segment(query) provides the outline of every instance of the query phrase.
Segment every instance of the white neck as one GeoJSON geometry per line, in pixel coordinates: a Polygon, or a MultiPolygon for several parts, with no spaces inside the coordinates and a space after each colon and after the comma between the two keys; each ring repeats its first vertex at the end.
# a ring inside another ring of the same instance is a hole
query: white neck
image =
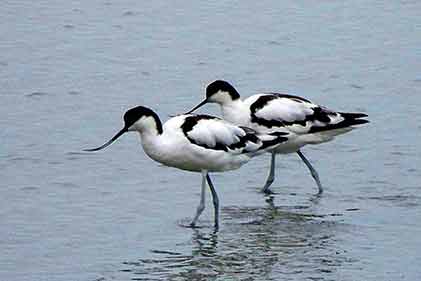
{"type": "Polygon", "coordinates": [[[147,133],[143,131],[139,132],[140,136],[141,142],[143,149],[148,156],[154,160],[159,162],[163,162],[161,158],[166,154],[164,143],[162,139],[162,134],[154,133],[149,132],[147,133]]]}
{"type": "Polygon", "coordinates": [[[233,100],[228,101],[230,102],[225,102],[219,105],[221,105],[222,114],[224,119],[234,124],[242,126],[249,126],[250,115],[250,111],[248,107],[248,106],[245,105],[241,99],[240,99],[233,100]]]}
{"type": "Polygon", "coordinates": [[[158,129],[158,125],[162,127],[160,120],[156,120],[153,116],[146,116],[141,118],[130,127],[128,131],[135,131],[139,133],[141,139],[141,143],[145,152],[149,156],[153,159],[159,161],[158,156],[160,153],[160,144],[162,135],[158,129]]]}

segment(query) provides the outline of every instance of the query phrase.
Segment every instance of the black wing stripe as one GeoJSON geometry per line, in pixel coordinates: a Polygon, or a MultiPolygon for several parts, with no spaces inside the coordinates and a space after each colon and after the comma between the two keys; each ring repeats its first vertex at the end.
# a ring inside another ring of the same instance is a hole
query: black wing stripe
{"type": "Polygon", "coordinates": [[[197,125],[200,120],[205,120],[220,119],[218,118],[213,116],[201,114],[202,115],[191,115],[185,118],[184,122],[181,126],[181,128],[185,136],[188,137],[188,132],[192,131],[193,127],[197,125]]]}
{"type": "Polygon", "coordinates": [[[285,98],[292,99],[298,102],[303,102],[312,103],[312,102],[304,98],[298,96],[287,94],[275,93],[271,93],[269,94],[275,95],[281,98],[285,98]]]}
{"type": "Polygon", "coordinates": [[[318,120],[322,122],[330,122],[325,120],[331,120],[326,115],[328,112],[319,107],[313,108],[313,114],[307,116],[302,120],[295,120],[290,122],[283,120],[269,120],[256,116],[256,112],[267,105],[271,101],[278,98],[286,98],[293,99],[299,102],[311,102],[301,97],[285,94],[272,93],[266,95],[260,96],[250,107],[251,121],[267,128],[291,126],[297,124],[297,125],[306,126],[307,121],[311,121],[318,120]]]}
{"type": "MultiPolygon", "coordinates": [[[[277,127],[283,127],[296,125],[300,125],[305,127],[309,121],[311,122],[318,121],[326,123],[330,122],[330,116],[335,116],[338,114],[319,107],[312,108],[313,112],[312,114],[308,115],[307,114],[303,120],[286,121],[284,120],[277,120],[275,119],[269,120],[256,116],[255,113],[257,110],[258,106],[253,107],[254,103],[251,107],[251,121],[260,125],[268,128],[277,127]]],[[[260,108],[264,106],[263,104],[260,108]]]]}

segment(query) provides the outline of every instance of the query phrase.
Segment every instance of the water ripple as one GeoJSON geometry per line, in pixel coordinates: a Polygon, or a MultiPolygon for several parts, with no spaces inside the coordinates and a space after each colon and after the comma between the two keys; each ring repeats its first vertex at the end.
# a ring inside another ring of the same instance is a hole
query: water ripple
{"type": "Polygon", "coordinates": [[[186,244],[176,246],[184,249],[171,250],[153,249],[153,258],[122,262],[124,267],[121,271],[132,274],[132,280],[271,280],[289,280],[294,279],[331,280],[338,267],[346,263],[352,263],[356,261],[347,257],[346,251],[342,250],[335,243],[337,231],[347,231],[347,225],[336,222],[324,220],[326,216],[309,213],[303,214],[292,212],[287,209],[269,206],[265,208],[251,207],[235,207],[223,208],[223,218],[224,224],[221,232],[215,232],[208,228],[193,229],[190,240],[186,244]]]}
{"type": "Polygon", "coordinates": [[[25,94],[25,97],[32,98],[38,98],[46,96],[49,96],[50,94],[46,92],[42,92],[38,91],[37,92],[33,92],[28,94],[25,94]]]}
{"type": "MultiPolygon", "coordinates": [[[[410,195],[398,194],[396,195],[390,195],[374,196],[366,198],[365,199],[373,200],[382,202],[386,203],[390,203],[395,205],[399,207],[417,207],[421,206],[421,198],[417,196],[413,195],[410,195]]],[[[365,198],[360,198],[363,199],[365,198]]]]}

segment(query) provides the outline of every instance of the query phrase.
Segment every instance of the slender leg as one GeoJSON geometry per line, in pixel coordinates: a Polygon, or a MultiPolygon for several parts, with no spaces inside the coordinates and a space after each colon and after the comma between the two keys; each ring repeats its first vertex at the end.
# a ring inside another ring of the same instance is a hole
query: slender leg
{"type": "Polygon", "coordinates": [[[215,225],[214,223],[215,229],[217,229],[219,228],[219,199],[217,194],[210,177],[207,173],[206,176],[206,178],[212,194],[214,209],[214,215],[215,225]]]}
{"type": "Polygon", "coordinates": [[[199,205],[198,205],[196,213],[194,218],[190,225],[191,227],[195,227],[197,221],[199,217],[205,208],[205,203],[206,185],[206,179],[207,173],[206,171],[202,171],[202,180],[201,193],[201,197],[199,205]]]}
{"type": "Polygon", "coordinates": [[[323,193],[323,188],[320,181],[319,176],[317,172],[306,157],[303,154],[299,149],[297,152],[297,153],[309,169],[310,171],[312,176],[316,182],[317,185],[319,190],[318,189],[318,193],[319,195],[323,193]]]}
{"type": "Polygon", "coordinates": [[[271,154],[271,160],[270,171],[265,184],[263,188],[262,187],[262,192],[266,194],[271,194],[273,193],[269,188],[272,183],[273,183],[275,176],[275,154],[273,151],[271,154]]]}

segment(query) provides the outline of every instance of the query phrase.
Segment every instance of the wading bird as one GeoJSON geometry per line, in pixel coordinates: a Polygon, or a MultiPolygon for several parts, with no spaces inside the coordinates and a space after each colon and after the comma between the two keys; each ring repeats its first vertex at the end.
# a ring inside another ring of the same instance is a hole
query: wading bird
{"type": "Polygon", "coordinates": [[[103,149],[111,144],[126,132],[134,131],[139,133],[144,151],[150,158],[167,166],[174,167],[184,170],[202,173],[202,180],[200,204],[190,225],[194,228],[198,219],[205,207],[205,191],[207,182],[213,197],[214,213],[214,224],[217,229],[219,225],[219,202],[217,194],[208,172],[222,172],[237,169],[250,160],[250,158],[276,146],[280,143],[287,141],[287,133],[258,134],[251,129],[237,126],[229,123],[219,118],[207,115],[195,115],[191,114],[175,116],[162,124],[157,114],[150,109],[142,106],[138,106],[128,110],[124,115],[124,127],[118,133],[102,146],[91,149],[85,149],[85,151],[95,151],[103,149]]]}
{"type": "Polygon", "coordinates": [[[276,93],[266,93],[254,95],[242,101],[238,92],[230,83],[222,80],[216,80],[208,85],[206,89],[206,98],[186,114],[191,113],[200,107],[207,103],[216,103],[220,105],[224,119],[234,124],[241,126],[247,126],[260,133],[269,134],[277,132],[282,133],[289,133],[288,137],[288,141],[280,143],[276,148],[271,151],[271,161],[269,174],[262,190],[265,193],[272,193],[269,187],[273,183],[275,176],[275,155],[296,152],[309,169],[318,187],[318,195],[324,191],[318,174],[309,161],[299,149],[308,144],[316,144],[330,141],[336,136],[347,132],[353,129],[353,126],[370,122],[361,118],[368,116],[362,113],[349,113],[332,111],[322,106],[315,104],[308,100],[298,96],[276,93]]]}

